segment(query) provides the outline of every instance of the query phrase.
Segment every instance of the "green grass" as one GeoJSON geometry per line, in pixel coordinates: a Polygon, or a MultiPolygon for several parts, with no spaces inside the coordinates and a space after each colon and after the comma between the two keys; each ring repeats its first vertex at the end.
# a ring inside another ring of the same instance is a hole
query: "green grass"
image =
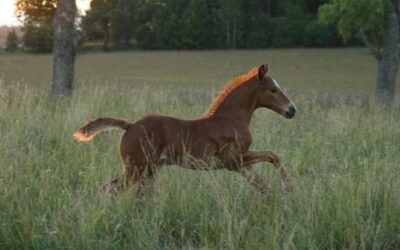
{"type": "Polygon", "coordinates": [[[94,54],[80,56],[77,66],[77,86],[71,100],[53,101],[48,94],[50,56],[0,55],[0,135],[0,249],[275,249],[398,249],[400,244],[400,159],[398,139],[400,135],[400,104],[398,99],[391,108],[378,106],[368,94],[372,93],[376,64],[361,50],[281,50],[222,52],[143,52],[120,54],[94,54]],[[90,145],[79,144],[72,140],[72,133],[88,119],[100,116],[126,117],[133,120],[147,113],[160,113],[187,118],[199,116],[207,107],[217,90],[216,84],[222,85],[234,74],[263,62],[264,57],[269,57],[275,78],[287,89],[300,110],[293,120],[287,120],[267,110],[258,110],[251,125],[253,134],[253,149],[271,149],[279,154],[296,184],[294,192],[287,194],[283,192],[278,173],[270,165],[260,164],[255,167],[274,188],[275,198],[265,199],[238,175],[224,170],[211,172],[194,171],[173,167],[163,169],[158,176],[153,195],[141,198],[128,191],[110,202],[101,191],[101,185],[122,172],[117,145],[121,132],[117,131],[101,134],[90,145]]]}
{"type": "MultiPolygon", "coordinates": [[[[374,93],[377,68],[377,64],[374,58],[364,49],[284,49],[280,50],[213,51],[195,52],[186,51],[174,52],[144,52],[104,53],[82,54],[77,57],[76,68],[76,81],[88,84],[121,84],[134,85],[153,84],[194,85],[201,86],[220,85],[227,81],[232,75],[245,72],[251,68],[267,62],[269,63],[274,77],[284,86],[299,91],[314,90],[367,94],[374,93]]],[[[19,80],[47,88],[51,80],[51,67],[52,59],[51,55],[0,54],[0,77],[9,81],[19,80]]]]}

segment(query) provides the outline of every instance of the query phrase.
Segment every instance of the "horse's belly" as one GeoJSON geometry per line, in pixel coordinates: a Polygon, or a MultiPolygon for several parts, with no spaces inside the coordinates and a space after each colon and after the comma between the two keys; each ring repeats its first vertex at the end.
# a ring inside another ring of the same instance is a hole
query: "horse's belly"
{"type": "Polygon", "coordinates": [[[244,149],[248,145],[240,145],[233,140],[226,142],[215,140],[211,140],[204,138],[190,138],[188,141],[178,137],[165,148],[164,155],[167,160],[163,160],[163,163],[170,163],[165,165],[179,165],[185,168],[200,170],[210,170],[226,168],[229,169],[233,169],[240,165],[240,157],[244,149]]]}
{"type": "Polygon", "coordinates": [[[205,157],[197,158],[191,155],[188,154],[183,156],[177,157],[172,157],[165,155],[161,156],[159,164],[164,165],[177,165],[184,168],[195,170],[214,170],[221,169],[225,168],[225,166],[221,160],[215,157],[209,156],[211,157],[205,157]]]}
{"type": "Polygon", "coordinates": [[[164,158],[163,162],[170,163],[168,165],[178,165],[185,168],[197,170],[211,170],[224,168],[224,165],[219,158],[216,157],[217,152],[217,148],[212,144],[207,144],[200,141],[195,142],[197,143],[181,143],[177,145],[170,145],[165,152],[165,154],[160,158],[164,158]]]}

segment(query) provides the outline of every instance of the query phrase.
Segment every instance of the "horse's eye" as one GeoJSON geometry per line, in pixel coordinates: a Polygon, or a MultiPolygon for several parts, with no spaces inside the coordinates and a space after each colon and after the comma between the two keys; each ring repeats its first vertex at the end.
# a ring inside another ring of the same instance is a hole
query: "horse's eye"
{"type": "Polygon", "coordinates": [[[270,89],[271,94],[272,93],[276,93],[277,91],[277,89],[270,89]]]}

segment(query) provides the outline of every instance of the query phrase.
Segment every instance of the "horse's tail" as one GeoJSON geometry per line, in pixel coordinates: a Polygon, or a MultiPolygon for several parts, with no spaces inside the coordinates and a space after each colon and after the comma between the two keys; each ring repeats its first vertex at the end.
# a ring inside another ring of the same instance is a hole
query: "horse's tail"
{"type": "Polygon", "coordinates": [[[129,123],[125,120],[121,119],[109,118],[97,118],[97,119],[89,121],[83,126],[76,131],[73,136],[77,141],[84,142],[88,142],[92,140],[96,134],[102,131],[110,129],[119,128],[125,130],[129,129],[129,123]]]}

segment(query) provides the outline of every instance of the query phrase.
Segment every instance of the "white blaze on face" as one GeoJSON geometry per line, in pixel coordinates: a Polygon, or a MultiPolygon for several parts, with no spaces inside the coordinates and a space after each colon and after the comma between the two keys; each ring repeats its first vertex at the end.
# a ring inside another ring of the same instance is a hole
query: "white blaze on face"
{"type": "MultiPolygon", "coordinates": [[[[297,108],[295,104],[291,101],[287,104],[286,110],[289,110],[290,107],[294,107],[295,110],[297,110],[297,108]]],[[[279,85],[275,79],[272,79],[276,87],[280,90],[281,90],[281,92],[285,95],[286,95],[281,89],[279,85]]]]}
{"type": "Polygon", "coordinates": [[[275,79],[272,79],[275,85],[279,90],[280,88],[280,87],[278,83],[277,83],[275,79]]]}

